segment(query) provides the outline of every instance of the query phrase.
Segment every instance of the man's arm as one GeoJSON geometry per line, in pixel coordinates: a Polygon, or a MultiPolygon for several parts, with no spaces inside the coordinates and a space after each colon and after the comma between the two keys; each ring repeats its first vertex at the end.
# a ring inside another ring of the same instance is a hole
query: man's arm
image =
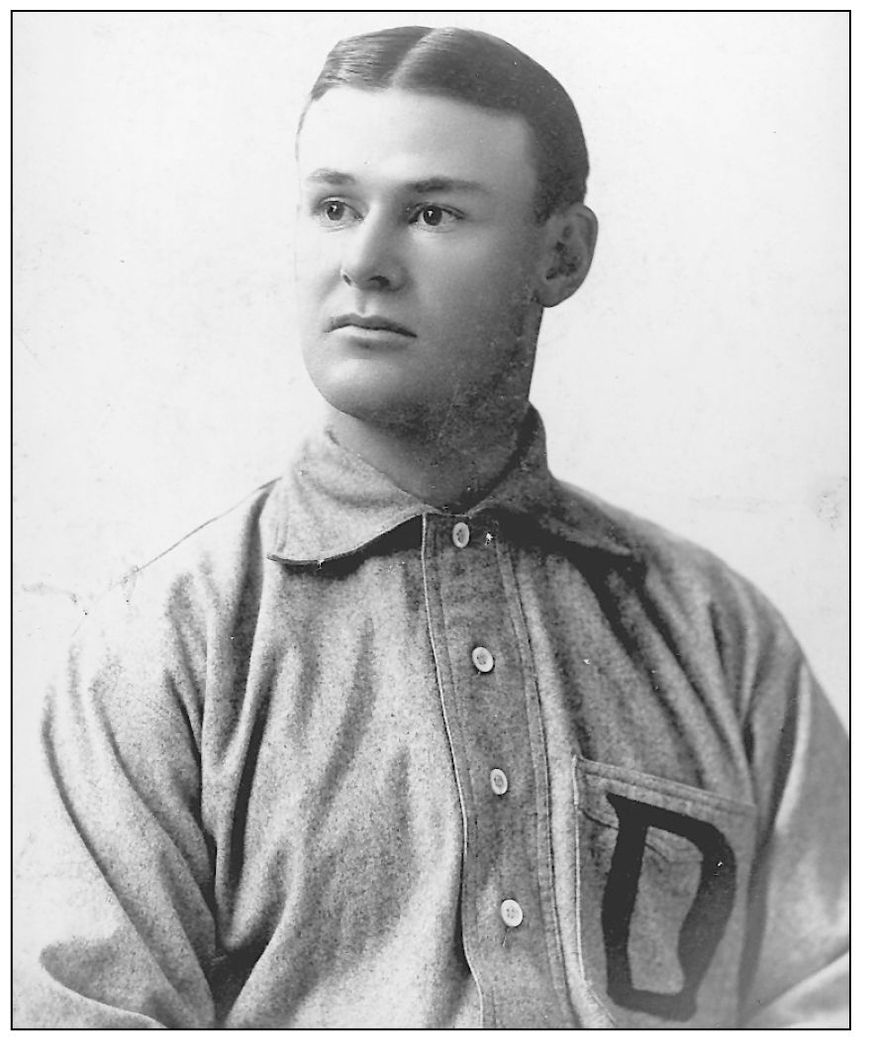
{"type": "Polygon", "coordinates": [[[755,774],[760,809],[769,813],[761,829],[761,844],[752,884],[743,1022],[747,1027],[804,1027],[835,1028],[848,1026],[848,751],[844,729],[784,626],[763,654],[756,678],[752,681],[753,701],[745,732],[755,774]]]}
{"type": "Polygon", "coordinates": [[[127,602],[119,598],[105,613],[124,623],[109,642],[90,627],[72,650],[64,680],[49,693],[41,724],[37,767],[28,769],[26,786],[35,790],[27,805],[29,823],[20,827],[24,845],[16,882],[14,1017],[15,1027],[159,1028],[211,1026],[214,1012],[207,975],[214,948],[212,859],[199,819],[200,794],[199,741],[191,659],[168,625],[150,630],[128,614],[127,602]]]}

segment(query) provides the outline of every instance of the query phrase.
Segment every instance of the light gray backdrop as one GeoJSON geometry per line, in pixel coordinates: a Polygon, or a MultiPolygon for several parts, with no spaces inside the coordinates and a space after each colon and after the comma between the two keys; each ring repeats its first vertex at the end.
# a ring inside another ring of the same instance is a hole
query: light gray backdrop
{"type": "Polygon", "coordinates": [[[579,295],[546,317],[533,396],[547,426],[553,470],[559,475],[710,547],[765,590],[786,614],[842,715],[846,711],[847,199],[847,15],[834,13],[316,14],[33,13],[15,15],[15,559],[17,702],[27,721],[58,650],[91,601],[111,583],[279,472],[293,444],[321,411],[295,348],[292,250],[294,209],[293,135],[299,107],[329,47],[339,37],[390,24],[460,24],[501,34],[550,68],[575,98],[593,157],[589,201],[602,223],[596,262],[579,295]]]}

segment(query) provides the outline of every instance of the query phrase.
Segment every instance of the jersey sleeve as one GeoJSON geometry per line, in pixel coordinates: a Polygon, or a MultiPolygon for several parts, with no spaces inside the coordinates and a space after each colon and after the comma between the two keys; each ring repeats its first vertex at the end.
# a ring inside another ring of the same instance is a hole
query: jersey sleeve
{"type": "Polygon", "coordinates": [[[848,748],[845,730],[814,677],[794,639],[778,618],[755,663],[755,675],[747,683],[752,698],[744,729],[762,818],[751,892],[744,984],[744,1025],[759,1028],[840,1028],[849,1025],[847,959],[849,922],[848,899],[848,748]]]}
{"type": "Polygon", "coordinates": [[[65,668],[46,698],[37,737],[19,774],[20,787],[26,788],[15,882],[13,1021],[16,1028],[209,1028],[215,1019],[208,979],[214,949],[213,850],[200,822],[199,714],[197,709],[196,642],[180,634],[168,619],[144,620],[121,594],[103,610],[103,628],[90,621],[77,638],[65,668]]]}

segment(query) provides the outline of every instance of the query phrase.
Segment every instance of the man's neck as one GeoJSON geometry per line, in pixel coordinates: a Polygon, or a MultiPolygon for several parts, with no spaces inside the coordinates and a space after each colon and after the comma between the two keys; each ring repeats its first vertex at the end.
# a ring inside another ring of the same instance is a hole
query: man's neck
{"type": "Polygon", "coordinates": [[[330,409],[328,427],[338,442],[387,476],[400,488],[438,508],[461,510],[473,505],[485,495],[504,470],[516,448],[519,432],[528,408],[526,400],[507,416],[488,420],[487,424],[468,428],[451,427],[434,432],[419,432],[376,425],[330,409]]]}

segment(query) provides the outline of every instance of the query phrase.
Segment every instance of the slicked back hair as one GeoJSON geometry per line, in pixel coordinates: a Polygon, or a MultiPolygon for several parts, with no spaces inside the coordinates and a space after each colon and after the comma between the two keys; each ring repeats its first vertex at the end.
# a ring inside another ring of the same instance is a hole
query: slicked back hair
{"type": "Polygon", "coordinates": [[[299,123],[300,129],[310,105],[334,86],[378,90],[394,87],[445,97],[492,110],[523,116],[531,131],[538,184],[534,203],[536,220],[542,222],[566,205],[584,201],[589,164],[582,128],[575,107],[563,87],[547,70],[509,43],[483,32],[457,28],[431,28],[412,26],[382,30],[341,40],[331,50],[309,96],[299,123]]]}

